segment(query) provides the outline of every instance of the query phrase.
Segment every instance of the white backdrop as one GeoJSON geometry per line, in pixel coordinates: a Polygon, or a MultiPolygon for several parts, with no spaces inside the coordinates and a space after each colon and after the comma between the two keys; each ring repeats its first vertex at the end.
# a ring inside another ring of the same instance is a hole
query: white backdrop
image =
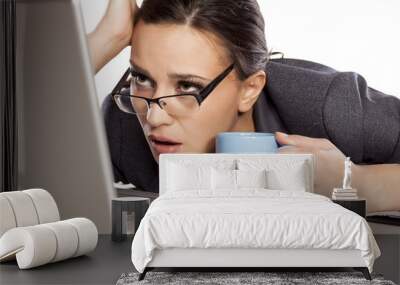
{"type": "MultiPolygon", "coordinates": [[[[400,73],[398,69],[400,65],[400,0],[304,0],[300,1],[292,0],[258,0],[265,18],[267,42],[271,50],[284,52],[285,57],[290,57],[306,59],[322,63],[342,71],[355,71],[364,76],[371,87],[400,98],[400,73]]],[[[126,48],[96,75],[96,84],[100,104],[128,66],[130,49],[126,48]]],[[[108,0],[82,0],[81,3],[87,32],[92,31],[104,13],[107,6],[108,0]]]]}

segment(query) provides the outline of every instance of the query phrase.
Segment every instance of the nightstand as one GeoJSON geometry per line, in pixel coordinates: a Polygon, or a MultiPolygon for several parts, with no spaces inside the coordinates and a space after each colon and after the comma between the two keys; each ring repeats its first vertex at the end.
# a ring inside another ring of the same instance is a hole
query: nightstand
{"type": "Polygon", "coordinates": [[[338,204],[345,208],[354,212],[358,214],[362,217],[365,218],[366,216],[366,201],[365,199],[345,200],[340,200],[332,199],[333,202],[338,204]]]}
{"type": "Polygon", "coordinates": [[[112,199],[112,241],[122,241],[127,239],[127,235],[134,235],[150,204],[150,198],[140,197],[120,197],[112,199]],[[134,226],[134,231],[129,230],[130,226],[134,226]]]}

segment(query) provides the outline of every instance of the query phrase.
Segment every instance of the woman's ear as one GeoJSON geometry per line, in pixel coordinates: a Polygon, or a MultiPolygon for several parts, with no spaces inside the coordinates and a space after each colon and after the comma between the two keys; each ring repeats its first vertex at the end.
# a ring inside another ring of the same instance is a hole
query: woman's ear
{"type": "Polygon", "coordinates": [[[242,82],[241,93],[240,91],[238,106],[238,110],[240,113],[244,113],[250,110],[258,98],[267,81],[267,76],[264,70],[260,70],[250,76],[242,82]]]}

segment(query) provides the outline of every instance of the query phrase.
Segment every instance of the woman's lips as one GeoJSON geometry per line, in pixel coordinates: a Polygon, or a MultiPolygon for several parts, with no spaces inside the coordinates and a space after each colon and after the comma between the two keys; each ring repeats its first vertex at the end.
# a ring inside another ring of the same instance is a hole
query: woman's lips
{"type": "Polygon", "coordinates": [[[175,153],[179,151],[182,145],[183,144],[172,140],[165,137],[157,136],[153,135],[149,135],[149,138],[152,146],[158,154],[165,153],[175,153]]]}
{"type": "Polygon", "coordinates": [[[151,144],[156,151],[156,152],[160,154],[163,153],[175,153],[179,151],[182,145],[183,144],[167,144],[154,141],[151,141],[151,144]]]}

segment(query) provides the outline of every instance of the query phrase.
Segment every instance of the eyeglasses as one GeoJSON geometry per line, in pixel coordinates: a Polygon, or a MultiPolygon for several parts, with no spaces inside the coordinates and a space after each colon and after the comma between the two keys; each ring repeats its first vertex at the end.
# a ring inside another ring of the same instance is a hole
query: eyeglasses
{"type": "Polygon", "coordinates": [[[132,77],[129,82],[128,77],[132,72],[131,67],[128,68],[111,93],[111,95],[121,111],[132,114],[140,115],[147,114],[153,103],[157,104],[161,109],[165,110],[168,114],[176,116],[190,116],[191,114],[199,109],[201,104],[207,97],[230,72],[234,68],[234,64],[232,64],[207,85],[197,93],[183,93],[172,95],[164,96],[156,98],[152,98],[154,93],[154,88],[141,85],[138,81],[136,77],[132,77]]]}

